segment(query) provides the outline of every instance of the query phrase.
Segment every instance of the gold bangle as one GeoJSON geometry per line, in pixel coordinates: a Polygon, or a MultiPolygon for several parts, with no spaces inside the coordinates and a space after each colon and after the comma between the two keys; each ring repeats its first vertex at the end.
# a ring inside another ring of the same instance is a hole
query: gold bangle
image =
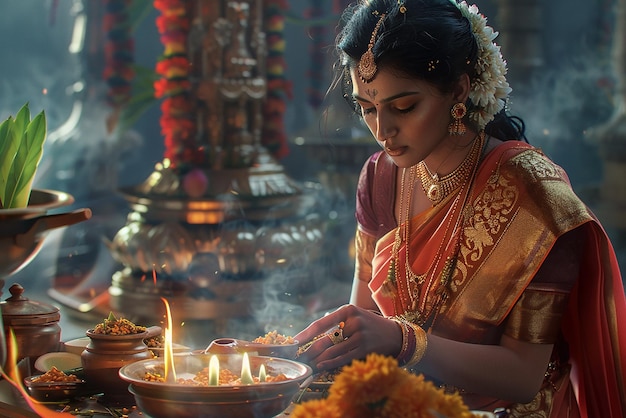
{"type": "Polygon", "coordinates": [[[424,356],[426,352],[428,343],[427,335],[424,329],[417,325],[409,322],[406,324],[413,329],[415,337],[415,349],[411,358],[407,363],[407,367],[412,366],[420,362],[424,356]]]}
{"type": "Polygon", "coordinates": [[[396,358],[400,366],[403,366],[406,362],[406,358],[412,356],[407,354],[409,343],[409,332],[408,325],[403,321],[393,317],[393,321],[397,323],[401,329],[402,335],[402,340],[401,349],[396,358]]]}

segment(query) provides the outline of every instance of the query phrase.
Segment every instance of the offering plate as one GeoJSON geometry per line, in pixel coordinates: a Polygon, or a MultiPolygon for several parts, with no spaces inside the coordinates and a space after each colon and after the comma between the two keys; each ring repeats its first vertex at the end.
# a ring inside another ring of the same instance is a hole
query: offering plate
{"type": "MultiPolygon", "coordinates": [[[[267,418],[274,417],[288,408],[294,396],[307,385],[313,370],[307,365],[288,359],[260,356],[249,356],[250,368],[253,375],[258,375],[261,364],[265,366],[268,376],[275,376],[281,373],[286,376],[288,380],[240,385],[197,386],[174,382],[168,383],[144,380],[146,373],[163,375],[165,366],[163,358],[143,360],[122,367],[119,372],[121,378],[130,384],[128,390],[134,395],[137,406],[144,413],[154,418],[176,417],[181,418],[267,418]]],[[[177,378],[190,379],[198,372],[209,366],[210,358],[214,355],[204,354],[195,354],[184,356],[174,356],[173,360],[177,378]]],[[[227,369],[237,374],[241,369],[243,356],[232,354],[216,354],[221,368],[227,369]]]]}

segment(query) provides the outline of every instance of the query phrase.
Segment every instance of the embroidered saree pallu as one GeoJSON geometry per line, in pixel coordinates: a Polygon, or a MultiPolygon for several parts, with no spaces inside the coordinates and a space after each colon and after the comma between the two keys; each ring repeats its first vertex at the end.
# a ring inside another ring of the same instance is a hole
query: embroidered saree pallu
{"type": "Polygon", "coordinates": [[[512,405],[493,399],[472,399],[471,391],[466,391],[467,403],[478,402],[491,405],[505,405],[511,409],[511,417],[537,412],[535,416],[558,417],[564,411],[585,417],[623,417],[626,412],[625,390],[626,305],[621,277],[614,252],[605,232],[593,214],[573,192],[565,171],[527,143],[508,140],[489,153],[480,164],[473,182],[403,225],[390,227],[391,221],[376,215],[385,203],[387,213],[393,213],[393,199],[378,198],[376,182],[394,183],[395,169],[383,153],[364,168],[357,208],[360,236],[381,238],[376,241],[369,286],[383,315],[400,317],[424,327],[427,331],[449,339],[476,344],[498,344],[503,334],[522,341],[556,345],[544,386],[530,405],[512,405]],[[559,281],[546,274],[536,275],[546,258],[553,257],[561,265],[580,252],[578,276],[559,281]],[[398,240],[398,231],[408,227],[407,241],[398,240]]]}

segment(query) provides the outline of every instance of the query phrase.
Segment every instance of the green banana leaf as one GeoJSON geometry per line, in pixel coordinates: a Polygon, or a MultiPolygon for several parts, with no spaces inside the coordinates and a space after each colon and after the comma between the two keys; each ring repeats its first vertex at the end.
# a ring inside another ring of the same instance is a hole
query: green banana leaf
{"type": "Polygon", "coordinates": [[[45,113],[41,112],[31,120],[29,107],[27,102],[20,110],[14,118],[9,117],[0,127],[0,171],[0,199],[4,208],[18,208],[27,206],[35,174],[43,153],[43,146],[47,131],[45,113]]]}

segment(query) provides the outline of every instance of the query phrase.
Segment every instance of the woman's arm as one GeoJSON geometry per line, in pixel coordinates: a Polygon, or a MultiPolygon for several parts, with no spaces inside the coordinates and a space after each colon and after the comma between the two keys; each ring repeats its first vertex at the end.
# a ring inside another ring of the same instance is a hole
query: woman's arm
{"type": "Polygon", "coordinates": [[[506,336],[502,337],[499,345],[484,345],[459,342],[428,334],[428,347],[422,361],[416,366],[418,371],[459,388],[470,388],[471,392],[513,402],[526,403],[532,400],[540,388],[553,348],[553,344],[537,344],[520,341],[506,336]]]}
{"type": "MultiPolygon", "coordinates": [[[[414,370],[451,385],[461,388],[469,388],[473,392],[515,402],[527,402],[532,399],[540,387],[552,350],[552,344],[533,344],[523,342],[504,336],[499,345],[482,345],[459,342],[428,334],[426,354],[414,370]]],[[[343,335],[348,339],[334,346],[330,338],[320,338],[299,358],[320,370],[332,369],[348,364],[355,358],[364,358],[369,352],[376,352],[384,355],[397,356],[402,346],[402,333],[396,321],[381,316],[373,312],[351,305],[345,305],[313,323],[293,338],[300,341],[309,341],[318,335],[327,332],[340,323],[344,322],[343,335]]]]}
{"type": "Polygon", "coordinates": [[[364,232],[358,228],[355,235],[355,267],[353,283],[350,298],[350,304],[352,304],[367,309],[378,311],[378,308],[371,296],[371,291],[368,286],[369,282],[372,277],[372,262],[377,238],[364,232]]]}
{"type": "MultiPolygon", "coordinates": [[[[413,369],[452,386],[466,388],[472,392],[514,402],[528,402],[537,392],[542,382],[553,348],[551,341],[541,342],[527,342],[504,334],[497,345],[487,345],[466,343],[427,334],[427,349],[423,358],[413,369]]],[[[362,306],[346,305],[314,322],[295,337],[300,341],[309,341],[344,321],[343,335],[348,339],[334,346],[328,337],[315,342],[302,356],[303,361],[307,361],[318,369],[332,369],[348,364],[355,358],[364,358],[370,351],[397,357],[402,346],[402,331],[394,320],[383,317],[367,309],[362,295],[367,294],[367,286],[359,281],[352,300],[362,306]]],[[[584,228],[579,228],[560,237],[533,280],[537,284],[555,286],[567,293],[578,274],[580,252],[584,250],[585,235],[584,228]]],[[[552,336],[550,340],[555,341],[558,336],[552,336]]]]}

